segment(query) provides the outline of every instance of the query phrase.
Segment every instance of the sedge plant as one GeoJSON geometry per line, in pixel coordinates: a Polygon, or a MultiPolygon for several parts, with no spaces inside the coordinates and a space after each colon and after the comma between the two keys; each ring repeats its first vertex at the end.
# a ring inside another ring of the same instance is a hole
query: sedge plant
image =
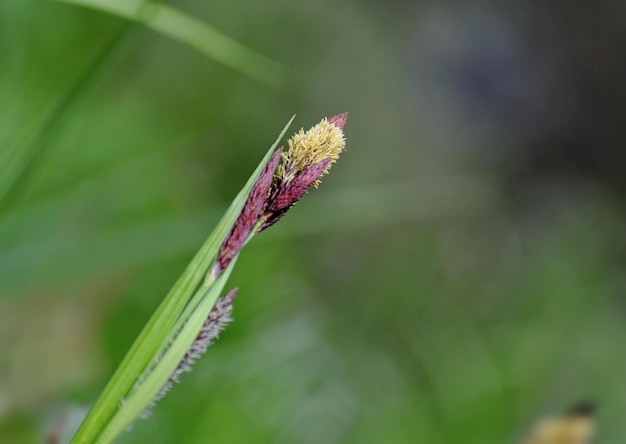
{"type": "Polygon", "coordinates": [[[72,444],[106,444],[112,442],[139,418],[147,418],[154,407],[204,353],[207,348],[231,319],[232,304],[238,289],[232,289],[220,298],[241,250],[253,237],[274,224],[312,187],[316,187],[346,146],[343,130],[347,114],[342,114],[322,121],[305,132],[303,128],[289,140],[287,149],[276,148],[293,120],[289,121],[239,194],[235,198],[225,214],[168,293],[137,338],[71,440],[72,444]]]}

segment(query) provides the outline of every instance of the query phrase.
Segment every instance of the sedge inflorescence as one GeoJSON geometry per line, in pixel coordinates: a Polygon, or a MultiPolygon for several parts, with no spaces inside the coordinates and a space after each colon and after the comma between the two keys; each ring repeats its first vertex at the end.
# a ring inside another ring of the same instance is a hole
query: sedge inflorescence
{"type": "Polygon", "coordinates": [[[170,391],[174,384],[180,382],[180,377],[185,373],[191,372],[193,364],[201,357],[202,357],[208,348],[218,337],[221,331],[233,320],[231,316],[233,308],[233,301],[237,294],[239,288],[234,288],[216,302],[192,344],[181,361],[149,405],[141,414],[141,418],[148,418],[157,402],[163,398],[170,391]]]}
{"type": "Polygon", "coordinates": [[[269,160],[252,189],[238,217],[229,234],[222,244],[218,256],[218,260],[210,275],[212,279],[224,270],[241,249],[250,236],[264,230],[275,223],[312,187],[317,187],[322,176],[327,173],[333,163],[338,159],[339,155],[345,148],[345,138],[343,130],[347,117],[347,112],[322,121],[305,132],[303,128],[288,141],[288,150],[278,149],[269,160]]]}

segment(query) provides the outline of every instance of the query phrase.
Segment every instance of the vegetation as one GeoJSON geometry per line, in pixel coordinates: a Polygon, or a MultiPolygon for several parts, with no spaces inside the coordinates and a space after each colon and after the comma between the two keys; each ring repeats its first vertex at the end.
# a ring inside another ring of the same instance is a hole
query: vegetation
{"type": "MultiPolygon", "coordinates": [[[[379,12],[353,2],[248,2],[238,1],[147,3],[165,15],[134,15],[114,9],[85,8],[73,2],[6,0],[0,3],[0,296],[0,443],[35,443],[58,424],[80,423],[169,289],[223,215],[285,122],[297,112],[297,128],[319,121],[319,117],[349,110],[349,148],[322,186],[294,208],[273,228],[248,244],[229,280],[240,288],[231,325],[179,385],[153,408],[152,417],[120,436],[119,443],[391,443],[518,443],[538,417],[558,413],[584,399],[597,403],[597,444],[619,442],[625,434],[620,413],[626,409],[623,346],[626,330],[623,302],[623,209],[615,192],[598,181],[553,174],[514,187],[506,167],[516,156],[499,163],[434,139],[413,109],[407,64],[399,41],[411,32],[397,5],[379,12]]],[[[454,126],[448,133],[466,134],[454,126]]]]}

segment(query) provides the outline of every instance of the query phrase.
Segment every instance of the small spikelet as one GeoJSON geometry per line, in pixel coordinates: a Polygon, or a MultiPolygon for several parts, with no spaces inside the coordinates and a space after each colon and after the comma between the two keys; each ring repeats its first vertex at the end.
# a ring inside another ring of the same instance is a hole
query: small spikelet
{"type": "Polygon", "coordinates": [[[259,228],[258,232],[262,231],[277,222],[307,191],[319,178],[324,173],[331,159],[324,159],[306,170],[291,181],[282,183],[277,187],[270,199],[270,203],[265,213],[264,221],[259,228]]]}
{"type": "Polygon", "coordinates": [[[328,122],[332,124],[341,129],[343,129],[344,126],[347,120],[348,113],[344,111],[344,113],[334,116],[328,119],[328,122]]]}
{"type": "Polygon", "coordinates": [[[232,260],[242,248],[252,229],[258,221],[260,215],[267,203],[268,196],[272,183],[274,173],[281,158],[282,148],[274,153],[267,163],[264,168],[249,194],[243,207],[230,232],[222,244],[218,254],[218,261],[211,273],[215,275],[214,277],[227,267],[232,260]]]}
{"type": "Polygon", "coordinates": [[[231,316],[233,307],[232,303],[238,291],[237,287],[228,292],[225,296],[216,302],[194,341],[177,367],[146,409],[142,413],[140,417],[144,419],[148,418],[157,402],[163,398],[175,384],[180,382],[180,378],[182,374],[190,372],[194,363],[205,353],[208,348],[224,329],[232,320],[231,316]]]}
{"type": "MultiPolygon", "coordinates": [[[[342,129],[346,119],[346,113],[328,119],[324,119],[319,123],[308,130],[300,129],[288,142],[289,148],[287,152],[282,154],[283,160],[277,171],[277,177],[284,182],[289,182],[298,174],[326,159],[330,160],[321,175],[326,174],[332,164],[338,159],[339,155],[345,148],[345,137],[342,129]]],[[[320,181],[318,178],[313,185],[317,187],[320,181]]]]}

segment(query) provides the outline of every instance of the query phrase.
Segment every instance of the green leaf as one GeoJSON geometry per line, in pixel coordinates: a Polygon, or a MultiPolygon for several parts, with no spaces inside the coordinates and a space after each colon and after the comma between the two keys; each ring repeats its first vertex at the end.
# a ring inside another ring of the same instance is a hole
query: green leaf
{"type": "Polygon", "coordinates": [[[74,4],[99,10],[141,23],[151,29],[198,50],[210,58],[222,64],[262,82],[274,87],[280,87],[286,80],[286,70],[284,66],[230,38],[207,24],[184,13],[170,6],[158,3],[135,0],[57,0],[62,2],[74,4]]]}
{"type": "Polygon", "coordinates": [[[294,115],[284,128],[244,187],[236,197],[221,220],[184,271],[146,325],[121,363],[72,440],[72,444],[81,443],[86,444],[94,442],[109,423],[119,407],[120,401],[130,393],[138,377],[147,369],[164,342],[169,336],[172,328],[216,257],[220,246],[237,217],[252,187],[293,120],[294,115]]]}
{"type": "Polygon", "coordinates": [[[108,40],[94,58],[77,77],[68,88],[50,108],[35,127],[29,130],[22,138],[4,148],[0,156],[0,212],[9,207],[6,201],[8,197],[18,186],[19,182],[23,180],[29,168],[48,144],[49,138],[61,125],[63,119],[67,117],[68,111],[80,101],[92,85],[97,76],[109,60],[129,27],[125,25],[108,40]]]}

